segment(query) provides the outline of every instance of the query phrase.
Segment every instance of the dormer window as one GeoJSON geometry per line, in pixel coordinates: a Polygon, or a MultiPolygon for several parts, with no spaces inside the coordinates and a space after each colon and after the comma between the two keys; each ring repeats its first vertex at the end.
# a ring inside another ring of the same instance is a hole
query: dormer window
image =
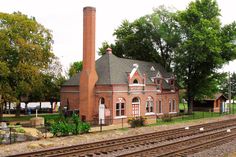
{"type": "Polygon", "coordinates": [[[160,85],[161,84],[161,80],[157,78],[156,79],[155,77],[154,82],[156,85],[160,85]]]}
{"type": "Polygon", "coordinates": [[[138,80],[136,79],[134,79],[133,84],[138,84],[138,80]]]}
{"type": "Polygon", "coordinates": [[[170,80],[170,85],[174,85],[174,80],[170,80]]]}

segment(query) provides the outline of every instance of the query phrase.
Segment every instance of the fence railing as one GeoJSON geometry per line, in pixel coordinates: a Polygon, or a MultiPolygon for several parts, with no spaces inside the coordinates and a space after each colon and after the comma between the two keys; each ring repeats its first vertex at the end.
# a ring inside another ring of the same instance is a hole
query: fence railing
{"type": "MultiPolygon", "coordinates": [[[[16,142],[20,142],[36,140],[43,138],[53,137],[51,133],[49,137],[50,129],[50,125],[46,125],[34,126],[31,125],[26,123],[27,124],[13,125],[6,125],[1,127],[1,124],[0,127],[0,144],[11,144],[16,142]],[[25,133],[22,128],[22,127],[27,128],[34,128],[37,134],[37,132],[41,134],[40,136],[34,136],[30,134],[25,133]]],[[[90,131],[100,131],[118,129],[127,128],[131,126],[128,124],[128,120],[130,117],[116,119],[112,118],[108,118],[104,119],[95,118],[91,121],[87,121],[92,126],[90,131]],[[115,125],[110,125],[113,124],[115,125]]],[[[235,114],[234,107],[227,112],[213,112],[213,110],[210,110],[196,111],[191,114],[183,113],[170,114],[171,121],[185,121],[204,118],[218,117],[226,115],[235,114]]],[[[160,125],[164,123],[169,123],[163,120],[164,115],[157,115],[155,116],[145,117],[147,123],[145,124],[160,125]]]]}

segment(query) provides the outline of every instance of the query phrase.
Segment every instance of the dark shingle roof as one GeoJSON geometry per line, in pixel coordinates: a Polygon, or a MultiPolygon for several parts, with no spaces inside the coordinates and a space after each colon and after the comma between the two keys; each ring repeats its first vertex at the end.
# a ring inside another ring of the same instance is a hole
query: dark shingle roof
{"type": "MultiPolygon", "coordinates": [[[[128,83],[127,74],[131,72],[133,68],[133,64],[138,64],[138,69],[141,74],[145,73],[147,78],[146,83],[148,84],[152,84],[151,77],[155,77],[158,71],[159,71],[163,78],[169,78],[173,75],[171,73],[167,73],[163,67],[159,64],[155,63],[136,60],[127,59],[116,57],[115,55],[111,54],[106,54],[99,58],[96,62],[96,69],[98,77],[97,85],[121,84],[126,84],[128,83]],[[154,67],[155,71],[151,71],[151,67],[154,67]]],[[[77,74],[64,83],[64,87],[65,86],[79,85],[79,80],[80,74],[77,74]]],[[[164,87],[165,89],[169,89],[169,85],[165,80],[164,82],[164,87]]]]}

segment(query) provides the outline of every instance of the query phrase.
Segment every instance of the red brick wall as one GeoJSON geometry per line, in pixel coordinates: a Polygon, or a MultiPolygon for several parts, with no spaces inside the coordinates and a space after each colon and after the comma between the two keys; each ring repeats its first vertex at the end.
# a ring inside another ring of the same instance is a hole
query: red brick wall
{"type": "Polygon", "coordinates": [[[70,107],[69,105],[69,109],[78,109],[79,107],[79,86],[64,86],[62,87],[61,88],[61,93],[60,91],[61,101],[61,105],[62,107],[66,106],[68,102],[67,103],[67,98],[69,102],[70,107]]]}
{"type": "MultiPolygon", "coordinates": [[[[114,86],[106,85],[99,85],[101,86],[96,86],[95,102],[92,106],[91,110],[93,114],[93,118],[98,118],[99,108],[99,101],[102,96],[105,100],[105,105],[106,109],[109,109],[111,114],[110,117],[105,117],[114,119],[115,117],[114,123],[120,123],[122,119],[116,119],[116,103],[118,99],[118,98],[122,98],[126,101],[125,108],[125,116],[130,117],[132,117],[132,99],[137,96],[140,100],[140,115],[144,117],[146,112],[146,102],[148,97],[151,96],[153,99],[153,112],[155,113],[157,112],[157,108],[155,107],[159,107],[155,104],[158,104],[160,99],[162,102],[162,109],[163,113],[169,113],[169,99],[173,100],[173,98],[176,102],[176,112],[180,112],[178,107],[179,101],[178,92],[172,93],[174,92],[171,92],[163,91],[163,93],[155,92],[152,91],[155,90],[155,86],[146,86],[147,93],[142,91],[127,93],[128,89],[128,85],[112,85],[114,86]]],[[[67,104],[67,98],[69,99],[70,107],[70,109],[77,109],[80,107],[79,104],[79,87],[62,87],[61,92],[61,103],[62,105],[67,104]]],[[[156,116],[154,115],[146,115],[146,116],[151,117],[156,116]]],[[[126,123],[127,119],[125,119],[126,123]]]]}

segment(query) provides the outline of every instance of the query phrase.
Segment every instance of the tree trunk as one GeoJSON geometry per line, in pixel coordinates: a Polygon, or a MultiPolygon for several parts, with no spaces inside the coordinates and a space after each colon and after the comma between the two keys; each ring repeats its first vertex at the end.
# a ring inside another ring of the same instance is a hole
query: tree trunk
{"type": "Polygon", "coordinates": [[[39,110],[41,110],[42,106],[42,102],[40,100],[39,110]]]}
{"type": "Polygon", "coordinates": [[[191,94],[189,90],[187,91],[188,93],[187,92],[188,98],[188,114],[192,114],[193,112],[193,102],[194,98],[191,94]]]}
{"type": "Polygon", "coordinates": [[[17,103],[16,110],[16,117],[20,117],[21,108],[20,103],[21,102],[17,103]]]}
{"type": "Polygon", "coordinates": [[[50,102],[51,106],[51,113],[53,113],[53,102],[50,102]]]}
{"type": "Polygon", "coordinates": [[[11,114],[11,102],[8,102],[9,107],[8,110],[8,114],[11,114]]]}
{"type": "Polygon", "coordinates": [[[28,112],[28,102],[25,102],[25,113],[27,116],[28,112]]]}
{"type": "Polygon", "coordinates": [[[3,117],[3,105],[4,104],[0,103],[0,121],[2,121],[3,117]]]}
{"type": "Polygon", "coordinates": [[[2,121],[3,115],[3,108],[2,110],[3,106],[2,99],[2,95],[0,95],[0,121],[2,121]]]}

